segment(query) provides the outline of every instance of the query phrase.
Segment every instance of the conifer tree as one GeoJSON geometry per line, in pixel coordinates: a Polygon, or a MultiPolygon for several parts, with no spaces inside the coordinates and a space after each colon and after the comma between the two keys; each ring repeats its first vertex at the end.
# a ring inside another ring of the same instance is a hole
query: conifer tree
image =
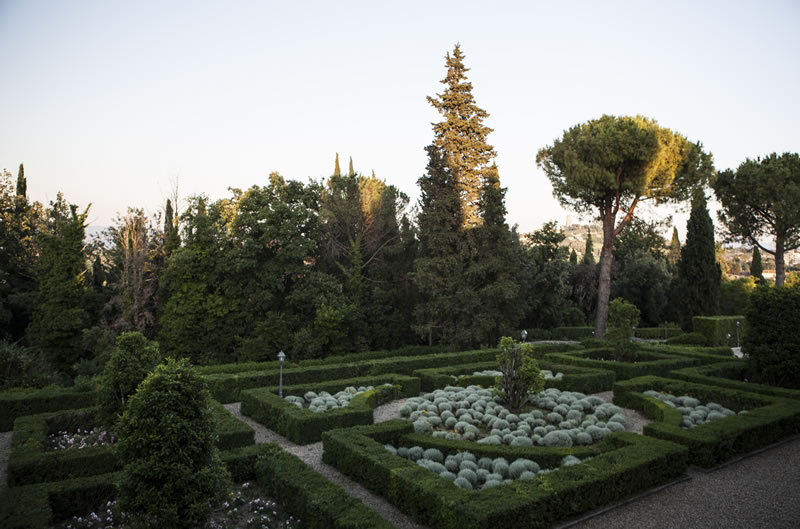
{"type": "Polygon", "coordinates": [[[764,281],[763,272],[763,268],[760,251],[758,246],[754,246],[753,251],[752,259],[750,267],[750,275],[755,279],[758,284],[764,281]]]}
{"type": "Polygon", "coordinates": [[[444,120],[433,125],[434,133],[433,145],[441,152],[452,174],[461,203],[461,229],[476,227],[482,223],[480,212],[481,191],[489,174],[492,170],[492,161],[496,155],[493,147],[487,143],[487,136],[493,130],[482,123],[489,116],[486,111],[478,107],[472,94],[472,83],[467,81],[466,72],[470,70],[463,63],[464,55],[460,49],[460,45],[456,44],[453,53],[446,55],[447,76],[441,81],[446,87],[443,93],[427,98],[430,104],[443,115],[444,120]]]}
{"type": "Polygon", "coordinates": [[[672,267],[677,267],[678,263],[680,259],[681,247],[677,229],[676,227],[673,227],[673,232],[668,255],[668,262],[672,267]]]}
{"type": "Polygon", "coordinates": [[[678,270],[681,327],[685,330],[691,330],[693,316],[702,316],[713,315],[718,312],[721,270],[716,258],[713,224],[708,212],[705,194],[701,190],[693,197],[690,217],[687,223],[686,243],[682,249],[678,270]]]}
{"type": "Polygon", "coordinates": [[[333,176],[337,177],[341,176],[341,171],[339,161],[339,156],[337,151],[335,159],[335,166],[333,176]]]}
{"type": "Polygon", "coordinates": [[[348,176],[353,177],[357,176],[354,170],[352,155],[349,159],[349,165],[348,176]]]}
{"type": "Polygon", "coordinates": [[[582,264],[595,264],[595,259],[593,253],[593,241],[592,236],[590,231],[587,231],[587,237],[585,245],[585,250],[582,259],[582,264]]]}
{"type": "Polygon", "coordinates": [[[572,249],[570,255],[569,260],[572,265],[577,265],[578,261],[576,250],[572,249]]]}
{"type": "Polygon", "coordinates": [[[17,197],[21,197],[23,200],[27,200],[27,182],[24,173],[24,167],[22,163],[19,166],[18,175],[16,185],[16,193],[17,197]]]}

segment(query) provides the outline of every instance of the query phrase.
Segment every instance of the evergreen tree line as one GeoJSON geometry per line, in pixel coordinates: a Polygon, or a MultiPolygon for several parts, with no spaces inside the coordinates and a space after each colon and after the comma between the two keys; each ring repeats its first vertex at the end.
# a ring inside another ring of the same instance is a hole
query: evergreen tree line
{"type": "MultiPolygon", "coordinates": [[[[443,92],[427,99],[443,118],[434,125],[426,172],[419,178],[420,200],[411,208],[407,195],[379,178],[354,171],[352,158],[347,173],[341,171],[337,153],[333,174],[323,181],[297,182],[272,172],[267,182],[214,201],[200,194],[178,204],[168,199],[162,214],[150,218],[142,209],[128,209],[101,237],[87,243],[85,233],[87,213],[60,196],[47,207],[29,200],[22,164],[15,183],[7,171],[0,182],[0,252],[0,333],[7,373],[38,362],[68,376],[99,373],[119,333],[133,330],[158,341],[164,355],[186,356],[198,364],[271,359],[282,349],[293,359],[419,344],[446,344],[458,347],[496,346],[501,336],[517,334],[518,329],[594,324],[602,335],[609,298],[622,297],[639,307],[643,326],[678,320],[688,330],[693,315],[719,312],[721,271],[715,256],[714,230],[705,201],[711,161],[701,148],[643,118],[604,118],[566,132],[563,140],[539,152],[539,160],[564,203],[583,213],[598,207],[605,227],[600,263],[595,261],[591,237],[582,258],[562,245],[564,237],[554,221],[523,237],[506,223],[505,194],[485,123],[488,113],[476,105],[459,45],[447,57],[443,92]],[[675,228],[669,245],[660,234],[672,221],[648,222],[634,215],[634,205],[658,188],[655,199],[693,200],[685,245],[681,246],[675,228]],[[593,156],[586,141],[609,141],[597,147],[599,154],[612,152],[618,189],[598,193],[598,182],[570,181],[573,174],[586,176],[571,141],[593,156]],[[619,196],[642,189],[624,208],[619,196]],[[636,147],[613,143],[630,136],[636,147]],[[626,185],[626,171],[639,180],[626,185]],[[616,212],[625,214],[615,225],[616,212]]],[[[797,243],[796,228],[782,230],[781,252],[797,243]]],[[[749,236],[738,224],[728,238],[749,236]]],[[[730,206],[725,221],[737,214],[730,206]]]]}

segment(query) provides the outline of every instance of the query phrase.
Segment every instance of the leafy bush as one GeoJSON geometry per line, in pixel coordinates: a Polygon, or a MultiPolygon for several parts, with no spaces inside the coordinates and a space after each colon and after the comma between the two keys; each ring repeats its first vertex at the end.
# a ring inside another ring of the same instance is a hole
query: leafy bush
{"type": "Polygon", "coordinates": [[[502,379],[498,377],[495,388],[504,400],[511,411],[518,412],[531,394],[537,393],[544,388],[544,378],[536,362],[533,358],[533,348],[531,344],[515,344],[513,339],[509,337],[503,337],[500,342],[501,352],[496,356],[500,366],[500,370],[503,374],[502,379]]]}
{"type": "Polygon", "coordinates": [[[210,395],[203,379],[192,368],[188,361],[168,359],[144,380],[139,389],[131,398],[120,422],[118,454],[125,467],[120,485],[120,507],[131,514],[132,527],[190,528],[202,525],[210,512],[212,504],[223,500],[230,490],[230,477],[222,462],[215,444],[215,426],[210,406],[210,395]]]}
{"type": "Polygon", "coordinates": [[[800,288],[763,288],[756,289],[751,298],[747,316],[748,330],[744,338],[743,351],[748,354],[750,371],[753,379],[768,384],[791,388],[800,388],[800,288]]]}
{"type": "Polygon", "coordinates": [[[98,392],[98,403],[100,419],[108,424],[113,424],[124,411],[129,397],[136,391],[137,387],[162,359],[157,342],[150,342],[141,334],[137,332],[127,332],[120,335],[116,341],[116,348],[112,351],[111,356],[105,367],[98,392]]]}
{"type": "Polygon", "coordinates": [[[19,387],[43,387],[54,382],[56,378],[50,366],[42,356],[37,354],[31,349],[16,344],[3,341],[0,345],[0,389],[19,387]]]}
{"type": "Polygon", "coordinates": [[[613,345],[616,360],[621,361],[634,351],[635,347],[630,340],[633,335],[633,328],[640,322],[640,312],[637,307],[621,298],[616,298],[609,303],[608,312],[608,321],[609,327],[605,334],[604,339],[613,345]]]}

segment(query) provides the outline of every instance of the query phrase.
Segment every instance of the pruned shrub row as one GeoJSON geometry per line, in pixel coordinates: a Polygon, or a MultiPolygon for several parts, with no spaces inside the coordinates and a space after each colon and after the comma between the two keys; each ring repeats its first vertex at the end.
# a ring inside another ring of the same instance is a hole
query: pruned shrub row
{"type": "MultiPolygon", "coordinates": [[[[686,471],[686,449],[675,444],[624,432],[613,434],[605,442],[607,451],[600,451],[598,447],[574,449],[515,448],[513,453],[508,449],[507,457],[521,456],[537,461],[545,457],[561,457],[576,450],[596,450],[591,460],[527,480],[511,482],[482,491],[467,491],[412,462],[387,451],[383,445],[392,441],[439,448],[443,451],[459,450],[449,442],[418,435],[406,437],[409,424],[403,421],[391,421],[378,425],[326,432],[323,436],[324,460],[371,490],[381,495],[418,522],[442,529],[463,529],[501,527],[548,527],[557,522],[622,498],[679,476],[686,471]]],[[[474,453],[476,445],[470,442],[469,450],[474,453]]]]}
{"type": "Polygon", "coordinates": [[[693,331],[697,333],[702,334],[705,338],[705,345],[710,346],[728,346],[733,347],[737,346],[737,321],[738,325],[739,340],[741,340],[744,333],[745,316],[741,315],[735,315],[733,316],[696,316],[692,318],[693,331]]]}
{"type": "Polygon", "coordinates": [[[648,348],[644,348],[636,354],[636,361],[615,361],[613,349],[598,348],[566,353],[552,353],[547,355],[547,359],[555,363],[575,366],[609,370],[613,371],[617,381],[645,375],[654,374],[665,376],[672,370],[700,364],[701,359],[661,352],[657,352],[648,348]]]}
{"type": "Polygon", "coordinates": [[[702,467],[712,467],[728,460],[733,457],[768,445],[786,437],[800,433],[800,402],[792,400],[684,381],[653,376],[644,376],[638,378],[617,382],[614,386],[614,401],[617,405],[639,410],[656,421],[644,426],[644,434],[686,445],[689,449],[689,462],[702,467]],[[690,429],[680,428],[681,416],[678,410],[658,399],[642,394],[649,390],[670,393],[677,396],[688,395],[703,401],[712,401],[736,411],[747,410],[746,414],[738,414],[690,429]]]}
{"type": "Polygon", "coordinates": [[[670,378],[676,378],[696,383],[724,387],[741,391],[800,400],[800,390],[783,388],[775,386],[766,385],[746,380],[749,375],[749,371],[747,361],[743,359],[736,359],[697,367],[693,367],[676,370],[670,373],[670,378]]]}
{"type": "Polygon", "coordinates": [[[71,388],[47,387],[42,389],[15,389],[0,393],[0,431],[10,431],[14,426],[14,421],[19,417],[69,409],[85,408],[95,405],[97,397],[96,391],[77,391],[71,388]]]}

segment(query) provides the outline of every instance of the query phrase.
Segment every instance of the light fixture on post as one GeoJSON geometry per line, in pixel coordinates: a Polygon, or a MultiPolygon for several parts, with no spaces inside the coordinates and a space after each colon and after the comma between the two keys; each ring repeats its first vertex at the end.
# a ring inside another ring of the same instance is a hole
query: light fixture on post
{"type": "Polygon", "coordinates": [[[737,347],[740,347],[740,335],[739,331],[740,325],[740,321],[736,321],[736,335],[737,347]]]}
{"type": "Polygon", "coordinates": [[[280,363],[279,378],[279,397],[283,399],[283,393],[282,388],[283,382],[282,378],[284,361],[286,357],[285,353],[281,350],[278,355],[280,363]]]}
{"type": "Polygon", "coordinates": [[[521,338],[523,343],[526,341],[528,334],[526,330],[522,330],[521,333],[521,338]]]}

